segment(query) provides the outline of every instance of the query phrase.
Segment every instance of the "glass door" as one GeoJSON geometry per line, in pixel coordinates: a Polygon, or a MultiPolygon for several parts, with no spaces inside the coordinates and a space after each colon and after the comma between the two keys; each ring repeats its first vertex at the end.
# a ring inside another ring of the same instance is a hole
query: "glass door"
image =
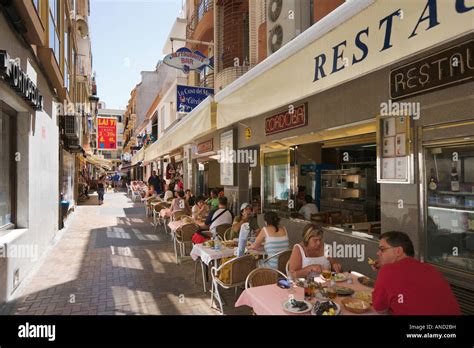
{"type": "Polygon", "coordinates": [[[474,273],[474,143],[458,145],[443,145],[424,148],[424,164],[426,201],[426,220],[425,224],[426,238],[426,261],[458,270],[474,273]]]}

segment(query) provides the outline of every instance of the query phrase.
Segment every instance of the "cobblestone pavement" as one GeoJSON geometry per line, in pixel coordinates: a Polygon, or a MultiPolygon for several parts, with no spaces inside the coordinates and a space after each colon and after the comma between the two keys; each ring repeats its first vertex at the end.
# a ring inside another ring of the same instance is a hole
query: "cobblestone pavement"
{"type": "MultiPolygon", "coordinates": [[[[104,205],[97,206],[97,196],[92,196],[84,205],[78,206],[61,238],[43,259],[44,261],[23,283],[16,298],[5,305],[1,314],[42,315],[138,315],[142,314],[185,315],[215,315],[220,313],[210,307],[210,292],[203,293],[200,267],[197,268],[196,283],[194,281],[194,262],[190,259],[176,265],[173,246],[170,236],[165,234],[163,227],[159,226],[155,232],[150,218],[145,217],[143,203],[132,203],[124,192],[106,193],[104,205]]],[[[247,307],[234,308],[234,290],[223,290],[223,296],[227,304],[224,308],[227,314],[250,314],[251,310],[247,307]]]]}

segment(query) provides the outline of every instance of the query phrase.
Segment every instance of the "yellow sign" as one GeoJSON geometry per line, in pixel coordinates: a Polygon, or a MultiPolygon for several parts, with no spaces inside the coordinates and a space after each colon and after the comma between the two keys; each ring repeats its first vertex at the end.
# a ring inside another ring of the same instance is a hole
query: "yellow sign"
{"type": "Polygon", "coordinates": [[[247,140],[251,139],[252,133],[251,128],[249,127],[245,129],[245,136],[247,140]]]}

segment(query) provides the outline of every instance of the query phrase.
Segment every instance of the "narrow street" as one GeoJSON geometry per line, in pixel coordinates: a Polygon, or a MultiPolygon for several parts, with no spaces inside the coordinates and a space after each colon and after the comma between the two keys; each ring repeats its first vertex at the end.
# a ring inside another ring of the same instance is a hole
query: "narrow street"
{"type": "MultiPolygon", "coordinates": [[[[183,261],[181,265],[176,264],[171,237],[165,233],[163,226],[158,226],[155,233],[151,218],[146,218],[142,202],[132,203],[124,192],[114,193],[110,192],[105,195],[104,205],[97,206],[97,195],[92,195],[85,205],[78,206],[68,222],[65,230],[60,231],[57,244],[51,247],[37,267],[21,286],[17,297],[6,305],[2,314],[41,315],[176,315],[217,315],[217,311],[210,308],[210,294],[202,291],[201,268],[197,268],[196,285],[194,281],[194,263],[191,259],[183,261]]],[[[234,291],[223,294],[227,300],[226,314],[250,314],[250,309],[245,307],[233,308],[234,291]]]]}

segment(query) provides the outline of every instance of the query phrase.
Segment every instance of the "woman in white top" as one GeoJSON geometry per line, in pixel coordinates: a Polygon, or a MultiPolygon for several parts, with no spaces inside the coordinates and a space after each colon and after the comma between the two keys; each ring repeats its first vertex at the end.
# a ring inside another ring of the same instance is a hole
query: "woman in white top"
{"type": "Polygon", "coordinates": [[[314,224],[307,224],[303,231],[303,240],[300,244],[295,244],[292,251],[289,262],[289,271],[293,271],[296,272],[296,277],[301,278],[305,278],[309,273],[314,272],[321,273],[323,269],[331,269],[339,273],[342,269],[341,265],[333,259],[324,255],[324,249],[323,232],[321,228],[314,224]]]}

